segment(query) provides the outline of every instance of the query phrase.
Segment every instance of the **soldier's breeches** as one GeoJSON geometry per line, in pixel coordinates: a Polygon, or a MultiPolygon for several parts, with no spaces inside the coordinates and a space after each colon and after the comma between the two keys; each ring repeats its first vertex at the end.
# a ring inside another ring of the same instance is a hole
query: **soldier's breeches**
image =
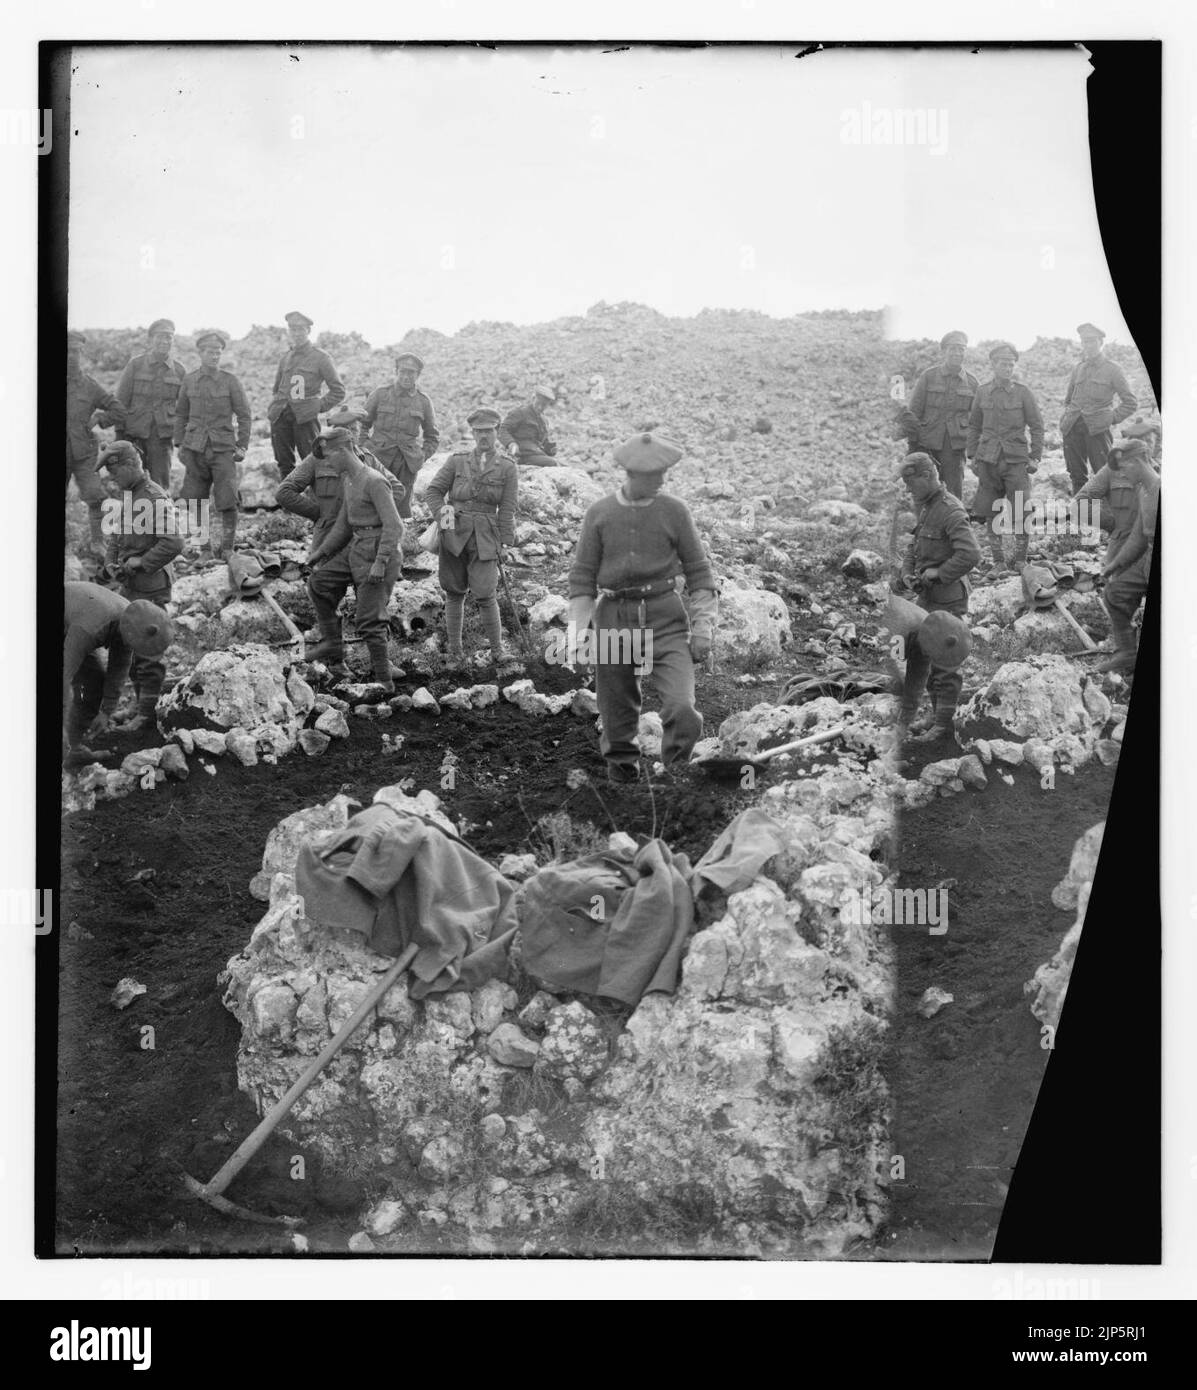
{"type": "Polygon", "coordinates": [[[75,697],[68,719],[67,728],[68,739],[71,745],[79,743],[87,729],[98,713],[102,702],[106,673],[105,667],[93,652],[85,657],[72,684],[75,697]]]}
{"type": "Polygon", "coordinates": [[[293,469],[296,463],[310,454],[319,432],[318,420],[300,423],[296,421],[289,408],[271,425],[271,442],[275,460],[281,477],[286,477],[293,469]]]}
{"type": "Polygon", "coordinates": [[[517,463],[524,466],[543,467],[558,466],[555,458],[546,454],[533,446],[525,448],[521,447],[517,463]]]}
{"type": "Polygon", "coordinates": [[[1120,649],[1133,648],[1134,642],[1132,620],[1147,591],[1147,580],[1141,572],[1141,567],[1137,565],[1108,579],[1104,589],[1103,597],[1110,618],[1112,631],[1116,644],[1120,649]]]}
{"type": "Polygon", "coordinates": [[[335,624],[338,605],[353,582],[347,550],[342,550],[311,572],[307,581],[307,589],[320,624],[335,624]]]}
{"type": "Polygon", "coordinates": [[[186,471],[180,497],[189,500],[201,500],[211,497],[213,507],[221,512],[238,510],[239,502],[237,465],[231,450],[214,450],[210,444],[201,451],[180,447],[180,457],[186,471]]]}
{"type": "MultiPolygon", "coordinates": [[[[600,599],[595,615],[597,654],[595,685],[602,723],[600,749],[605,759],[614,763],[635,764],[639,755],[636,739],[642,706],[641,683],[632,657],[633,645],[623,638],[639,627],[641,603],[600,599]]],[[[689,626],[682,600],[676,593],[666,593],[647,600],[643,607],[648,630],[652,633],[651,666],[644,678],[660,696],[663,731],[662,760],[686,759],[702,734],[703,720],[695,705],[694,663],[689,651],[689,626]]],[[[645,637],[644,655],[650,654],[645,637]]]]}
{"type": "Polygon", "coordinates": [[[66,474],[66,485],[69,490],[70,478],[74,477],[80,498],[88,506],[91,541],[103,545],[105,538],[102,527],[102,505],[108,494],[95,468],[93,460],[73,461],[68,459],[66,474]]]}
{"type": "Polygon", "coordinates": [[[963,481],[964,453],[962,448],[957,449],[947,445],[942,450],[926,450],[936,463],[940,477],[948,491],[958,499],[962,499],[963,481]]]}
{"type": "Polygon", "coordinates": [[[138,448],[142,454],[146,470],[152,480],[170,493],[172,456],[172,439],[168,436],[153,435],[147,438],[136,438],[131,440],[138,448]]]}
{"type": "Polygon", "coordinates": [[[1108,430],[1092,436],[1083,418],[1076,421],[1065,436],[1063,442],[1065,464],[1071,480],[1074,493],[1086,483],[1090,470],[1095,473],[1106,464],[1113,433],[1108,430]]]}
{"type": "Polygon", "coordinates": [[[1010,505],[1010,522],[1021,522],[1021,516],[1016,516],[1015,511],[1020,505],[1025,506],[1030,496],[1031,487],[1028,467],[1025,461],[999,458],[996,462],[978,462],[978,487],[972,503],[972,514],[974,518],[984,521],[995,536],[993,525],[1000,513],[993,510],[995,502],[1006,500],[1010,505]]]}
{"type": "Polygon", "coordinates": [[[446,594],[463,596],[470,592],[479,601],[495,597],[498,581],[498,565],[496,560],[480,560],[477,556],[476,543],[472,535],[460,555],[453,555],[443,544],[440,550],[438,562],[438,579],[446,594]]]}
{"type": "Polygon", "coordinates": [[[390,633],[387,608],[400,568],[400,556],[391,556],[382,579],[371,579],[369,574],[378,546],[377,536],[352,539],[348,548],[348,556],[356,597],[354,625],[358,636],[367,640],[387,637],[390,633]]]}

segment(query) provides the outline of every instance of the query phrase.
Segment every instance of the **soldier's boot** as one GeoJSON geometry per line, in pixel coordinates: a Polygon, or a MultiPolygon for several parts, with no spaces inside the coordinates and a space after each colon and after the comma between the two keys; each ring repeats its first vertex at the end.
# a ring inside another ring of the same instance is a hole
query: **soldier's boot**
{"type": "Polygon", "coordinates": [[[512,659],[511,654],[505,648],[499,607],[497,597],[492,596],[488,599],[479,600],[479,612],[492,657],[497,665],[505,664],[512,659]]]}
{"type": "Polygon", "coordinates": [[[948,702],[941,695],[936,701],[933,720],[930,728],[912,737],[913,742],[928,744],[937,742],[954,736],[953,724],[956,707],[955,701],[948,702]]]}
{"type": "Polygon", "coordinates": [[[1109,611],[1115,650],[1109,658],[1097,664],[1095,669],[1099,672],[1121,672],[1133,670],[1137,657],[1137,645],[1133,628],[1129,621],[1120,613],[1110,607],[1109,611]]]}
{"type": "Polygon", "coordinates": [[[340,619],[328,622],[324,621],[319,622],[320,641],[305,651],[306,660],[321,661],[327,665],[334,676],[340,676],[346,674],[342,633],[340,619]]]}
{"type": "Polygon", "coordinates": [[[107,544],[103,526],[103,514],[101,506],[89,506],[88,516],[89,526],[89,539],[80,549],[80,558],[93,562],[98,566],[102,565],[106,558],[107,544]]]}
{"type": "Polygon", "coordinates": [[[395,689],[388,649],[387,637],[376,636],[366,639],[366,646],[372,665],[374,682],[382,686],[388,694],[393,694],[395,689]]]}
{"type": "Polygon", "coordinates": [[[996,575],[1009,573],[1008,567],[1006,563],[1002,536],[992,529],[992,526],[985,526],[985,536],[991,556],[991,574],[996,575]]]}
{"type": "Polygon", "coordinates": [[[220,513],[221,525],[221,536],[218,542],[214,536],[212,540],[212,554],[214,558],[227,560],[234,550],[239,516],[236,508],[225,510],[220,513]]]}

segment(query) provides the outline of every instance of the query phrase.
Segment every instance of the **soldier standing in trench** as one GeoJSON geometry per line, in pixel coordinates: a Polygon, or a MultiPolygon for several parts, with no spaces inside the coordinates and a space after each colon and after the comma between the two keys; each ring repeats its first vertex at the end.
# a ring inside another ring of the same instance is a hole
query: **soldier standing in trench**
{"type": "Polygon", "coordinates": [[[1146,444],[1140,438],[1117,443],[1108,452],[1106,466],[1078,493],[1078,497],[1108,495],[1115,509],[1116,529],[1110,534],[1102,573],[1106,580],[1103,599],[1111,624],[1115,653],[1097,666],[1097,671],[1131,671],[1135,666],[1137,646],[1132,620],[1148,589],[1161,482],[1151,465],[1146,444]]]}
{"type": "Polygon", "coordinates": [[[514,545],[514,516],[518,498],[518,474],[514,461],[497,447],[498,411],[483,406],[467,417],[475,439],[475,448],[456,453],[436,472],[424,500],[438,520],[440,534],[438,579],[446,595],[447,669],[459,668],[464,661],[463,638],[465,595],[473,593],[495,664],[506,660],[496,589],[503,545],[514,545]]]}
{"type": "MultiPolygon", "coordinates": [[[[132,442],[126,440],[112,444],[101,453],[97,468],[105,468],[122,493],[118,526],[109,528],[105,572],[119,583],[121,596],[130,602],[145,600],[165,611],[171,598],[173,576],[170,563],[182,552],[183,544],[169,492],[154,482],[143,469],[141,456],[132,442]]],[[[161,657],[133,654],[130,673],[137,703],[132,712],[117,726],[124,732],[135,732],[153,720],[167,670],[161,657]]]]}
{"type": "Polygon", "coordinates": [[[395,676],[389,659],[387,606],[400,569],[403,525],[395,505],[391,481],[379,470],[368,466],[354,449],[351,433],[341,426],[324,431],[317,439],[313,455],[341,476],[343,495],[335,522],[320,539],[314,537],[309,559],[313,567],[309,588],[322,633],[331,644],[340,639],[336,607],[346,588],[339,575],[321,575],[320,570],[347,547],[350,576],[356,595],[355,627],[370,655],[374,680],[393,694],[395,676]]]}
{"type": "MultiPolygon", "coordinates": [[[[345,473],[326,458],[308,454],[281,483],[275,497],[280,508],[315,521],[311,546],[316,549],[331,531],[342,509],[345,473]]],[[[306,652],[309,659],[325,661],[334,677],[345,677],[342,625],[336,610],[354,580],[348,547],[332,555],[309,574],[306,587],[319,615],[320,641],[306,652]]],[[[358,444],[355,432],[363,413],[341,409],[329,416],[331,429],[343,428],[362,462],[388,480],[397,511],[404,494],[404,485],[358,444]]]]}
{"type": "Polygon", "coordinates": [[[580,639],[593,619],[596,632],[595,687],[602,723],[600,750],[606,762],[608,780],[616,784],[637,782],[639,775],[638,727],[641,709],[641,689],[633,642],[621,640],[635,629],[652,638],[644,644],[646,674],[662,698],[662,762],[685,762],[702,734],[703,720],[695,704],[695,668],[711,651],[717,606],[715,577],[688,507],[679,498],[661,493],[666,470],[683,457],[683,449],[661,435],[647,432],[632,437],[614,451],[614,460],[627,474],[619,491],[593,504],[584,516],[569,581],[571,629],[580,639]],[[683,574],[690,596],[689,616],[675,583],[683,574]]]}
{"type": "Polygon", "coordinates": [[[399,508],[401,517],[411,518],[411,504],[416,477],[424,463],[437,451],[439,436],[433,405],[427,394],[417,388],[417,379],[424,366],[422,359],[413,353],[404,353],[395,359],[396,379],[393,384],[376,389],[366,400],[363,427],[370,430],[367,446],[385,467],[397,477],[404,487],[403,501],[399,508]]]}
{"type": "Polygon", "coordinates": [[[333,410],[346,399],[346,389],[330,356],[309,341],[313,321],[297,310],[284,315],[290,347],[280,360],[273,387],[273,395],[268,411],[273,452],[281,477],[285,478],[299,460],[310,454],[319,431],[318,414],[333,410]],[[328,388],[322,395],[322,385],[328,388]]]}
{"type": "Polygon", "coordinates": [[[150,324],[147,336],[147,352],[132,357],[122,373],[115,393],[126,409],[127,417],[119,436],[134,442],[143,457],[150,480],[169,493],[176,403],[186,372],[184,365],[172,356],[175,326],[170,319],[159,319],[150,324]]]}
{"type": "Polygon", "coordinates": [[[912,587],[918,591],[917,605],[929,613],[951,615],[960,622],[960,628],[928,617],[907,652],[907,676],[899,720],[904,730],[913,718],[923,671],[926,675],[926,687],[932,700],[932,726],[915,740],[928,743],[949,735],[963,683],[958,667],[967,653],[967,631],[961,632],[968,609],[969,585],[966,577],[982,556],[964,505],[947,491],[939,477],[934,461],[924,453],[909,454],[898,466],[899,475],[917,507],[916,526],[904,560],[902,576],[896,576],[892,587],[897,594],[912,587]]]}
{"type": "Polygon", "coordinates": [[[217,331],[206,331],[195,339],[202,366],[184,377],[177,404],[173,437],[186,471],[180,497],[187,501],[205,501],[211,496],[223,524],[220,538],[210,529],[209,548],[213,559],[227,558],[234,548],[238,521],[239,499],[237,464],[245,458],[250,439],[251,413],[246,393],[237,377],[219,367],[221,355],[227,344],[227,338],[217,331]]]}
{"type": "Polygon", "coordinates": [[[1075,491],[1084,485],[1091,471],[1096,474],[1105,464],[1113,439],[1112,428],[1130,417],[1138,409],[1138,403],[1120,367],[1103,354],[1104,331],[1089,322],[1077,327],[1083,358],[1071,371],[1064,399],[1064,409],[1060,422],[1066,467],[1075,491]],[[1115,395],[1118,399],[1118,408],[1112,407],[1115,395]]]}
{"type": "Polygon", "coordinates": [[[989,355],[994,377],[978,387],[970,415],[966,451],[980,482],[972,504],[974,518],[979,521],[993,553],[994,575],[1006,571],[1002,540],[1003,530],[1013,529],[1015,535],[1014,564],[1017,569],[1028,559],[1028,538],[1024,528],[1024,508],[1031,494],[1030,474],[1036,471],[1043,452],[1044,426],[1041,412],[1032,391],[1022,382],[1013,380],[1019,354],[1012,344],[1003,341],[992,348],[989,355]],[[993,510],[998,503],[1005,505],[1007,525],[998,530],[999,516],[993,510]]]}
{"type": "Polygon", "coordinates": [[[951,331],[941,339],[942,361],[919,376],[901,420],[909,442],[908,453],[925,452],[935,461],[941,478],[950,493],[958,499],[962,497],[964,452],[971,409],[979,384],[977,378],[963,367],[967,336],[961,331],[951,331]]]}
{"type": "Polygon", "coordinates": [[[125,419],[125,408],[116,395],[108,392],[93,378],[82,371],[80,357],[87,340],[81,332],[72,331],[67,334],[66,402],[66,455],[65,490],[74,478],[81,498],[88,508],[90,543],[83,550],[84,557],[102,563],[105,551],[102,508],[106,493],[96,470],[98,446],[90,428],[94,417],[98,423],[122,425],[125,419]]]}

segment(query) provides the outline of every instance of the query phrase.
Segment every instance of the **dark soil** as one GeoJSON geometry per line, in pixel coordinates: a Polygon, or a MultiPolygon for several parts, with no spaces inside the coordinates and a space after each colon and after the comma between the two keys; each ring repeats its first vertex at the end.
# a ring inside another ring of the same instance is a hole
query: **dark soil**
{"type": "MultiPolygon", "coordinates": [[[[547,851],[542,818],[564,811],[566,833],[658,835],[696,860],[750,795],[691,773],[678,783],[607,788],[592,720],[563,715],[532,719],[505,702],[481,711],[397,715],[382,722],[350,717],[351,734],[311,761],[297,750],[276,764],[245,768],[226,756],[211,777],[192,759],[190,777],[73,815],[64,823],[60,937],[57,1249],[66,1254],[290,1251],[287,1231],[221,1216],[185,1191],[182,1174],[209,1179],[258,1120],[235,1081],[239,1026],[221,1004],[215,976],[243,945],[265,908],[247,892],[269,832],[283,816],[344,791],[368,805],[378,787],[409,778],[438,793],[476,851],[496,861],[506,852],[547,851]],[[108,997],[124,975],[145,983],[148,991],[120,1012],[108,997]],[[447,748],[459,759],[456,789],[442,789],[440,767],[447,748]],[[569,769],[584,769],[595,781],[572,791],[565,783],[569,769]],[[406,739],[397,754],[383,748],[384,734],[406,739]]],[[[300,1215],[311,1250],[341,1251],[371,1191],[359,1180],[321,1170],[316,1155],[306,1155],[303,1181],[291,1177],[295,1144],[276,1135],[231,1186],[228,1197],[258,1212],[300,1215]]],[[[699,673],[699,700],[712,730],[726,714],[772,696],[772,685],[753,687],[699,673]]],[[[121,754],[162,741],[143,734],[109,739],[121,754]]],[[[560,671],[529,671],[541,690],[561,684],[560,671]]],[[[434,694],[451,683],[433,681],[434,694]]]]}
{"type": "MultiPolygon", "coordinates": [[[[1044,791],[1031,769],[1013,769],[1013,787],[999,779],[991,765],[986,789],[937,800],[901,819],[900,887],[929,889],[948,881],[949,930],[932,937],[925,927],[893,927],[897,964],[897,1003],[884,1066],[891,1093],[893,1153],[905,1159],[905,1176],[891,1183],[891,1219],[880,1249],[888,1259],[988,1260],[1006,1193],[1049,1057],[1022,986],[1054,953],[1074,916],[1053,906],[1050,891],[1065,875],[1076,838],[1107,816],[1114,772],[1094,762],[1073,776],[1057,774],[1055,791],[1044,791]],[[933,984],[953,994],[955,1001],[927,1020],[916,1012],[922,993],[933,984]]],[[[928,761],[960,752],[945,745],[911,759],[908,776],[928,761]]]]}

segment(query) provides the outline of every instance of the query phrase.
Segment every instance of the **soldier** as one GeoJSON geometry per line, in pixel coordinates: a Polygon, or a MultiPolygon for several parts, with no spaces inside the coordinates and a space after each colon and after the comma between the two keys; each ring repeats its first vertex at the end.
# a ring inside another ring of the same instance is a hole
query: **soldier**
{"type": "Polygon", "coordinates": [[[962,367],[968,340],[963,332],[952,330],[941,339],[942,363],[924,371],[917,380],[909,402],[901,417],[909,443],[908,453],[925,452],[935,461],[941,478],[950,493],[958,499],[962,497],[964,451],[971,408],[979,384],[977,378],[962,367]]]}
{"type": "MultiPolygon", "coordinates": [[[[164,611],[170,602],[173,577],[171,563],[184,549],[170,495],[143,472],[141,455],[131,441],[116,441],[101,452],[97,469],[106,469],[123,494],[116,526],[106,522],[108,541],[105,570],[109,578],[119,582],[121,596],[131,602],[145,599],[164,611]]],[[[167,670],[161,659],[134,655],[130,672],[137,702],[136,708],[120,725],[123,731],[136,731],[153,720],[167,670]]]]}
{"type": "Polygon", "coordinates": [[[132,357],[126,366],[116,387],[116,394],[126,409],[127,419],[119,437],[133,441],[145,460],[150,479],[169,494],[176,401],[186,373],[184,365],[172,356],[175,326],[170,319],[157,319],[149,326],[146,352],[132,357]]]}
{"type": "Polygon", "coordinates": [[[504,445],[515,452],[518,463],[538,467],[553,466],[558,446],[550,438],[544,412],[547,406],[555,403],[556,397],[553,388],[547,385],[538,385],[530,402],[511,411],[502,422],[498,437],[504,445]]]}
{"type": "MultiPolygon", "coordinates": [[[[917,590],[917,605],[930,614],[945,613],[962,620],[968,611],[969,585],[966,576],[980,561],[981,553],[964,505],[946,490],[933,460],[924,453],[912,453],[898,465],[900,475],[917,508],[916,526],[904,560],[902,575],[894,578],[893,591],[917,590]]],[[[900,717],[902,728],[908,726],[915,712],[923,672],[931,699],[933,723],[916,741],[931,742],[950,733],[963,682],[958,668],[967,653],[967,637],[950,625],[937,621],[907,652],[907,674],[900,717]]]]}
{"type": "Polygon", "coordinates": [[[409,519],[416,476],[422,466],[437,450],[439,435],[431,399],[415,385],[424,365],[422,359],[413,353],[404,353],[395,360],[396,380],[392,385],[375,389],[366,400],[364,425],[370,429],[368,446],[375,455],[403,484],[404,492],[400,515],[409,519]]]}
{"type": "Polygon", "coordinates": [[[63,721],[64,766],[75,768],[112,757],[109,752],[93,750],[82,741],[107,733],[121,694],[133,655],[153,660],[166,651],[173,637],[170,621],[165,613],[147,600],[129,601],[113,591],[91,582],[67,582],[64,587],[63,721]],[[106,649],[106,663],[97,655],[101,648],[106,649]]]}
{"type": "Polygon", "coordinates": [[[1115,517],[1115,526],[1109,538],[1102,572],[1105,577],[1104,602],[1110,618],[1115,654],[1097,666],[1098,671],[1126,671],[1134,668],[1137,649],[1132,619],[1148,588],[1161,481],[1151,465],[1147,445],[1140,439],[1120,441],[1109,449],[1106,464],[1080,491],[1076,497],[1108,498],[1115,517]]]}
{"type": "MultiPolygon", "coordinates": [[[[340,513],[344,492],[344,474],[324,457],[309,455],[281,482],[275,499],[282,509],[314,520],[312,546],[317,547],[327,537],[340,513]]],[[[318,612],[332,616],[319,619],[321,641],[307,652],[308,658],[326,661],[334,677],[344,676],[342,626],[337,614],[338,605],[353,581],[349,549],[343,548],[310,573],[307,583],[309,594],[318,612]]],[[[355,437],[363,412],[343,408],[329,415],[330,429],[342,428],[349,434],[350,444],[364,463],[388,479],[397,508],[403,496],[403,484],[386,471],[374,457],[362,450],[355,437]]]]}
{"type": "Polygon", "coordinates": [[[467,418],[475,438],[475,448],[453,454],[438,471],[428,488],[425,501],[438,520],[440,531],[438,578],[446,596],[447,668],[463,664],[464,595],[473,593],[495,664],[505,659],[496,589],[503,545],[514,545],[514,517],[518,496],[518,474],[514,461],[497,448],[498,411],[480,407],[467,418]]]}
{"type": "Polygon", "coordinates": [[[662,760],[667,764],[687,760],[704,727],[695,703],[695,666],[710,654],[717,603],[715,578],[689,509],[679,498],[661,493],[666,471],[683,456],[682,448],[661,435],[645,431],[615,449],[614,460],[628,475],[619,491],[591,505],[584,517],[569,581],[571,629],[580,636],[594,620],[596,693],[602,720],[600,746],[610,783],[633,783],[639,776],[638,728],[641,709],[640,669],[657,689],[662,699],[662,760]],[[684,575],[690,598],[690,618],[676,586],[677,576],[684,575]]]}
{"type": "Polygon", "coordinates": [[[106,492],[96,472],[97,442],[91,431],[93,416],[102,424],[123,424],[125,417],[124,406],[116,396],[108,392],[93,378],[83,373],[79,357],[87,338],[81,333],[72,330],[67,336],[66,425],[66,451],[65,492],[73,476],[81,498],[89,510],[90,546],[83,553],[98,561],[103,561],[105,546],[102,513],[106,492]]]}
{"type": "Polygon", "coordinates": [[[273,388],[273,397],[268,409],[274,455],[281,477],[286,477],[297,461],[310,453],[319,432],[318,415],[339,406],[346,398],[346,390],[329,355],[309,342],[313,321],[304,314],[294,311],[285,315],[290,349],[280,360],[273,388]],[[321,384],[328,387],[321,395],[321,384]]]}
{"type": "Polygon", "coordinates": [[[998,515],[994,515],[995,504],[1006,503],[1007,527],[1015,532],[1014,566],[1018,567],[1027,562],[1028,540],[1024,527],[1023,509],[1030,494],[1030,474],[1036,471],[1043,452],[1044,428],[1041,412],[1032,392],[1023,382],[1013,380],[1014,367],[1019,355],[1011,343],[1001,342],[992,347],[989,356],[994,373],[993,379],[979,386],[970,414],[966,453],[980,481],[973,502],[973,517],[980,523],[991,547],[995,574],[1006,570],[998,515]]]}
{"type": "Polygon", "coordinates": [[[1085,484],[1090,468],[1095,473],[1104,466],[1113,438],[1112,428],[1132,415],[1139,406],[1121,369],[1103,354],[1104,331],[1090,323],[1082,323],[1077,329],[1083,356],[1070,375],[1064,398],[1064,409],[1060,422],[1066,466],[1075,491],[1085,484]],[[1118,396],[1118,408],[1113,408],[1113,397],[1118,396]]]}
{"type": "Polygon", "coordinates": [[[342,496],[336,519],[326,532],[314,536],[309,558],[313,568],[308,585],[324,640],[312,654],[324,649],[335,657],[340,636],[336,609],[349,581],[354,584],[356,599],[355,625],[358,636],[364,639],[371,660],[374,679],[393,694],[394,677],[389,658],[387,605],[400,568],[403,525],[394,502],[391,480],[380,470],[368,466],[355,450],[349,430],[335,426],[318,436],[313,452],[315,460],[323,462],[341,476],[342,496]],[[349,579],[321,574],[321,570],[348,546],[349,579]]]}
{"type": "Polygon", "coordinates": [[[185,376],[177,402],[174,439],[186,472],[180,498],[190,501],[212,498],[223,527],[220,539],[212,529],[208,546],[214,559],[226,558],[233,550],[237,528],[239,500],[237,464],[245,458],[250,438],[251,415],[247,397],[237,377],[219,367],[221,354],[227,345],[227,338],[217,331],[200,333],[195,342],[203,365],[185,376]]]}

